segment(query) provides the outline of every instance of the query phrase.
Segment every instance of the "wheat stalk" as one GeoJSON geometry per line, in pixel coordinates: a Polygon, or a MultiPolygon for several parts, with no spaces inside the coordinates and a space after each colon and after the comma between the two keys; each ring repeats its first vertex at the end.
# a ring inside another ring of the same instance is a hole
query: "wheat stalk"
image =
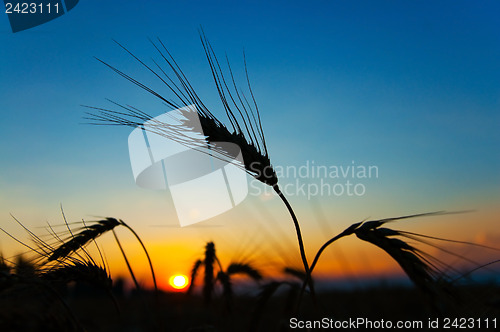
{"type": "MultiPolygon", "coordinates": [[[[181,125],[168,125],[157,120],[150,115],[134,107],[113,103],[123,110],[119,111],[102,108],[85,106],[96,111],[88,113],[86,119],[91,120],[91,124],[104,125],[118,125],[139,128],[166,137],[191,148],[212,155],[221,159],[228,158],[234,159],[234,152],[228,151],[218,145],[214,142],[230,142],[240,146],[243,158],[243,165],[235,164],[259,181],[266,185],[271,186],[286,206],[292,218],[297,236],[300,254],[306,275],[310,273],[299,223],[291,206],[279,188],[277,175],[270,161],[263,130],[259,110],[250,83],[245,58],[245,72],[249,91],[253,103],[253,107],[241,89],[237,87],[229,62],[226,58],[231,80],[226,80],[224,72],[212,47],[202,30],[200,36],[203,47],[221,103],[230,122],[231,130],[214,116],[202,101],[179,66],[161,40],[156,43],[151,41],[154,47],[170,69],[178,82],[176,83],[155,60],[156,70],[146,64],[121,44],[116,43],[121,47],[145,68],[160,80],[177,98],[178,102],[166,99],[158,92],[147,86],[102,60],[97,59],[118,74],[161,100],[171,108],[190,107],[194,105],[201,124],[205,140],[201,142],[183,134],[183,130],[193,129],[188,118],[181,120],[181,125]]],[[[311,295],[315,293],[311,283],[311,295]]]]}
{"type": "Polygon", "coordinates": [[[122,246],[114,229],[112,230],[113,234],[113,235],[121,253],[124,258],[127,268],[130,274],[136,288],[136,289],[140,289],[140,287],[134,273],[129,261],[122,246]]]}
{"type": "MultiPolygon", "coordinates": [[[[380,248],[390,255],[400,266],[414,284],[423,291],[434,296],[440,292],[437,282],[439,279],[445,276],[430,259],[437,260],[433,257],[431,257],[400,239],[394,238],[396,236],[404,236],[414,239],[419,236],[423,237],[432,238],[427,236],[380,227],[387,223],[395,221],[420,217],[436,216],[440,215],[462,213],[467,211],[455,212],[440,212],[433,212],[396,217],[370,221],[364,221],[353,224],[346,229],[323,244],[317,253],[311,265],[310,270],[303,283],[296,310],[298,311],[303,293],[308,282],[311,279],[312,273],[323,251],[330,245],[341,238],[354,234],[360,239],[373,244],[380,248]]],[[[458,241],[451,241],[454,242],[465,243],[458,241]]],[[[449,241],[451,240],[439,239],[449,241]]]]}

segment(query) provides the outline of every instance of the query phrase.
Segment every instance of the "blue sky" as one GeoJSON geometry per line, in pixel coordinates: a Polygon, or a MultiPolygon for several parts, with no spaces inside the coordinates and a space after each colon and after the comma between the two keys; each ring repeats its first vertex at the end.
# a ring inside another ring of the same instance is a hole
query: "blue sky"
{"type": "MultiPolygon", "coordinates": [[[[227,52],[234,70],[243,73],[242,53],[245,48],[250,76],[261,113],[272,162],[277,165],[303,165],[307,160],[324,165],[378,165],[381,176],[366,182],[367,194],[362,197],[318,197],[326,213],[342,226],[369,216],[380,217],[437,210],[479,209],[487,212],[480,230],[488,233],[497,228],[491,220],[498,222],[498,211],[494,209],[500,199],[500,30],[498,1],[429,1],[411,2],[389,1],[146,1],[81,1],[72,11],[55,20],[29,30],[12,34],[6,15],[0,15],[0,111],[2,115],[0,149],[0,221],[3,227],[14,230],[9,212],[32,225],[42,225],[46,220],[60,222],[59,203],[76,220],[97,215],[117,215],[134,223],[153,239],[159,237],[137,220],[148,213],[154,225],[167,218],[169,224],[175,224],[175,213],[165,193],[150,192],[136,187],[130,169],[126,142],[130,129],[94,127],[82,124],[85,110],[81,105],[110,106],[106,99],[133,105],[155,115],[166,111],[160,102],[112,72],[92,57],[99,57],[167,94],[160,84],[111,40],[116,39],[144,59],[157,56],[147,39],[161,37],[202,97],[215,107],[213,112],[224,119],[197,32],[201,24],[219,56],[227,52]]],[[[310,204],[302,197],[290,197],[306,220],[310,215],[310,204]]],[[[305,228],[315,246],[316,230],[306,223],[305,228]]],[[[465,224],[459,233],[474,238],[465,224]]],[[[275,205],[277,218],[289,218],[275,205]]]]}

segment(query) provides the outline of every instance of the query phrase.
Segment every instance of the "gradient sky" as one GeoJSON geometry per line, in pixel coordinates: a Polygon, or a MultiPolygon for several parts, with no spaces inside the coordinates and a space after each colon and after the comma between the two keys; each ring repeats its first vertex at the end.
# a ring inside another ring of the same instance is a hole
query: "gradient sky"
{"type": "MultiPolygon", "coordinates": [[[[100,64],[93,56],[101,58],[168,96],[167,90],[113,42],[114,38],[143,59],[158,58],[147,38],[161,38],[212,111],[225,121],[196,29],[201,25],[221,58],[225,51],[240,79],[244,70],[242,53],[245,49],[251,83],[260,109],[272,163],[281,166],[300,166],[313,161],[317,165],[376,165],[379,170],[378,178],[357,180],[367,187],[362,197],[289,197],[302,224],[309,257],[325,240],[358,220],[441,210],[477,210],[465,215],[418,220],[398,224],[396,228],[496,246],[498,239],[500,184],[500,32],[499,1],[376,1],[133,1],[81,1],[72,11],[55,20],[23,32],[12,34],[6,14],[0,15],[0,153],[0,224],[5,230],[24,239],[29,238],[11,218],[10,213],[39,234],[47,222],[61,226],[60,203],[70,221],[94,220],[100,216],[123,218],[140,233],[150,249],[160,274],[188,273],[190,265],[201,254],[205,242],[213,239],[224,261],[247,259],[267,267],[300,264],[293,226],[284,206],[274,197],[250,197],[233,210],[193,227],[179,228],[169,192],[137,188],[131,173],[127,145],[130,128],[98,127],[83,124],[84,105],[111,107],[106,98],[158,115],[167,110],[157,100],[100,64]]],[[[381,275],[398,267],[375,248],[350,239],[339,244],[320,261],[319,271],[337,277],[349,275],[381,275]]],[[[123,272],[123,264],[110,236],[101,239],[112,268],[123,272]]],[[[122,232],[136,264],[146,264],[132,238],[122,232]]],[[[0,243],[2,252],[12,254],[23,249],[3,235],[0,243]]],[[[495,259],[489,251],[481,259],[495,259]]]]}

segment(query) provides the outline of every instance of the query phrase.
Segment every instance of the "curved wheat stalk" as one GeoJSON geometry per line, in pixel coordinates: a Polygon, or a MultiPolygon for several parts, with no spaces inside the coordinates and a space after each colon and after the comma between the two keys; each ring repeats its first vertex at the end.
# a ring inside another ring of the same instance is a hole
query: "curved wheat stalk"
{"type": "Polygon", "coordinates": [[[472,245],[494,250],[498,249],[463,241],[458,241],[440,238],[382,227],[387,223],[406,219],[463,213],[470,211],[449,212],[439,211],[434,212],[410,215],[371,221],[364,221],[356,223],[350,226],[342,232],[324,243],[317,253],[311,265],[310,272],[303,283],[299,299],[299,303],[307,283],[307,279],[311,279],[312,272],[316,266],[323,251],[330,245],[341,238],[354,234],[360,239],[370,243],[382,249],[394,259],[400,266],[409,278],[419,289],[435,298],[442,293],[444,285],[451,285],[451,281],[446,281],[447,275],[438,265],[450,267],[436,258],[427,254],[404,241],[396,237],[402,237],[417,241],[421,243],[429,245],[442,251],[470,262],[472,261],[462,256],[451,252],[426,241],[425,239],[430,239],[461,244],[472,245]]]}
{"type": "MultiPolygon", "coordinates": [[[[245,71],[249,93],[253,102],[253,107],[241,89],[236,84],[231,67],[228,60],[227,65],[231,80],[226,79],[224,71],[211,45],[202,30],[200,36],[202,44],[220,100],[230,123],[230,129],[209,110],[202,101],[179,66],[161,40],[151,42],[158,53],[172,73],[169,75],[157,62],[153,60],[157,70],[152,68],[137,57],[121,44],[116,43],[121,47],[145,68],[164,84],[177,99],[177,101],[169,100],[156,91],[102,60],[98,60],[124,78],[158,98],[174,110],[183,107],[190,107],[194,105],[202,127],[202,134],[205,138],[204,143],[182,134],[183,130],[192,129],[189,118],[182,120],[180,125],[168,125],[157,120],[152,116],[132,106],[126,106],[113,103],[122,109],[118,111],[104,108],[85,106],[96,111],[88,113],[86,119],[91,120],[91,124],[128,126],[145,130],[170,139],[196,150],[213,155],[221,159],[233,157],[233,153],[217,146],[214,142],[230,142],[240,146],[243,158],[243,165],[237,164],[240,168],[264,184],[272,187],[286,206],[292,218],[297,236],[300,254],[306,275],[310,273],[299,223],[291,206],[279,188],[277,175],[270,161],[263,130],[259,110],[250,83],[245,58],[245,71]]],[[[309,285],[313,294],[313,287],[309,285]]]]}
{"type": "Polygon", "coordinates": [[[155,273],[153,268],[152,261],[146,248],[144,244],[137,233],[127,224],[122,220],[120,218],[120,223],[132,233],[135,237],[141,246],[147,258],[151,273],[154,286],[156,292],[157,294],[158,290],[155,273]]]}

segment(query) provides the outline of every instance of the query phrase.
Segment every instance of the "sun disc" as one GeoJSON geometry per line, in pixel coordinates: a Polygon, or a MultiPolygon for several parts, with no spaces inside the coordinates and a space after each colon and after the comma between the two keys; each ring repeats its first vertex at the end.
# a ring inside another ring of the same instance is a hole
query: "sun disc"
{"type": "Polygon", "coordinates": [[[172,275],[169,280],[169,284],[175,289],[182,289],[186,287],[188,283],[188,278],[184,275],[172,275]]]}

